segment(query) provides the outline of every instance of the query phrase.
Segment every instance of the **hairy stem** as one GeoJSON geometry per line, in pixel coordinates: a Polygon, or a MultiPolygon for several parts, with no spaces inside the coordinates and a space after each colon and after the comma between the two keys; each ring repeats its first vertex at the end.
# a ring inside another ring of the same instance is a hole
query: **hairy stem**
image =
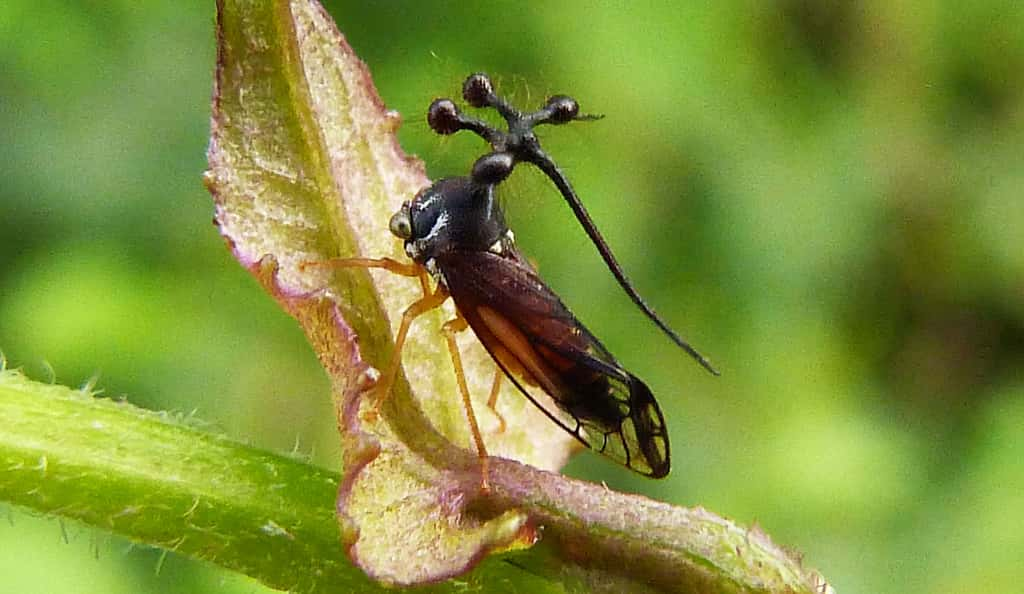
{"type": "MultiPolygon", "coordinates": [[[[370,581],[345,555],[334,511],[339,475],[290,457],[264,451],[197,429],[187,417],[138,409],[130,404],[96,397],[87,392],[29,380],[15,370],[1,370],[0,381],[0,500],[36,511],[78,521],[119,534],[135,542],[159,547],[244,573],[271,587],[299,592],[382,592],[386,589],[370,581]]],[[[471,582],[490,583],[494,580],[523,579],[521,570],[496,560],[480,568],[471,582]]],[[[436,585],[428,591],[452,592],[452,585],[436,585]]]]}

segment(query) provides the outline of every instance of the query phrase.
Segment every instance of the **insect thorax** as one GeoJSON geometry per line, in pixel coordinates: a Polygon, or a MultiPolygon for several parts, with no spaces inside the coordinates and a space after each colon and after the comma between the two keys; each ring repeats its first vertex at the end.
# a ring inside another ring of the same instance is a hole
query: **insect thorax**
{"type": "Polygon", "coordinates": [[[413,260],[424,264],[449,250],[490,251],[495,244],[500,244],[509,232],[503,214],[495,198],[493,185],[477,183],[466,177],[454,177],[440,180],[419,193],[408,206],[411,232],[405,243],[406,252],[413,260]]]}

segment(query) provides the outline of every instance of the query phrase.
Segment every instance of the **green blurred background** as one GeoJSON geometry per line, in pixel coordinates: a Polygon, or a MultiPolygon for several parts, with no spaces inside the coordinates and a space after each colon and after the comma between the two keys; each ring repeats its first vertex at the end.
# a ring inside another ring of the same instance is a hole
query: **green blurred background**
{"type": "MultiPolygon", "coordinates": [[[[675,453],[673,474],[664,481],[645,481],[588,453],[576,458],[566,472],[682,505],[701,505],[745,524],[755,523],[822,572],[840,592],[1018,592],[1024,576],[1024,197],[1024,5],[1019,2],[718,2],[699,6],[522,2],[327,4],[351,44],[368,64],[387,105],[403,113],[402,146],[425,159],[432,177],[464,173],[482,147],[476,138],[437,139],[421,116],[432,97],[456,95],[465,74],[484,69],[520,101],[540,102],[549,93],[566,92],[606,119],[547,131],[546,148],[561,162],[641,293],[723,371],[714,379],[680,353],[628,303],[561,201],[538,174],[517,173],[506,195],[516,235],[555,289],[621,361],[652,386],[669,420],[675,453]]],[[[210,222],[212,202],[202,186],[214,52],[212,3],[137,2],[76,3],[6,0],[0,8],[0,350],[34,377],[77,386],[95,376],[106,395],[155,409],[190,411],[232,436],[274,449],[307,453],[323,465],[337,469],[337,440],[324,377],[298,328],[233,260],[210,222]]],[[[0,532],[0,590],[7,592],[262,592],[262,586],[227,572],[129,544],[100,532],[11,510],[0,532]]]]}

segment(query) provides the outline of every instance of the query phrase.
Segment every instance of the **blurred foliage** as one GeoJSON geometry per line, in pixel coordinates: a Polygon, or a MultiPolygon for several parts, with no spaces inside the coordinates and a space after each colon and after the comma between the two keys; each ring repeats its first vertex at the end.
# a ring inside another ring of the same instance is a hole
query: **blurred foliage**
{"type": "MultiPolygon", "coordinates": [[[[482,148],[476,138],[437,139],[421,116],[432,97],[456,94],[465,74],[483,69],[519,101],[540,102],[547,93],[568,92],[605,120],[548,130],[545,145],[564,167],[641,292],[724,372],[715,380],[686,359],[630,306],[553,190],[536,174],[518,173],[505,195],[519,240],[571,307],[658,394],[672,431],[676,467],[667,481],[646,481],[586,453],[567,472],[683,505],[702,505],[744,523],[758,522],[776,540],[802,552],[842,592],[993,592],[1020,588],[1024,545],[1024,237],[1024,4],[1010,0],[972,3],[799,1],[601,6],[570,2],[532,4],[522,2],[327,4],[343,32],[370,67],[385,101],[404,115],[403,146],[426,160],[431,176],[462,174],[482,148]]],[[[0,346],[12,366],[74,386],[96,375],[107,394],[156,409],[190,410],[236,437],[281,450],[297,449],[337,468],[337,445],[325,379],[300,332],[233,260],[210,224],[211,202],[202,185],[213,61],[212,3],[5,1],[0,7],[0,346]]],[[[0,538],[0,574],[20,592],[261,591],[246,580],[147,550],[132,550],[118,539],[13,513],[0,538]]]]}

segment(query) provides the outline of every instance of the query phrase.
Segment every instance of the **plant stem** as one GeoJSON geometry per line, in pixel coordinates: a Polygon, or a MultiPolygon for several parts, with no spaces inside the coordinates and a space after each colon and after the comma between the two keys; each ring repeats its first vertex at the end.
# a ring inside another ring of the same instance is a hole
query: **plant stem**
{"type": "MultiPolygon", "coordinates": [[[[300,592],[391,592],[374,583],[348,560],[341,545],[335,506],[339,475],[293,458],[253,448],[201,430],[187,416],[142,410],[129,404],[96,397],[85,391],[31,381],[15,370],[0,370],[0,500],[121,534],[128,539],[208,561],[253,577],[270,587],[300,592]]],[[[497,560],[478,569],[472,581],[523,579],[522,571],[497,560]]],[[[452,592],[450,585],[436,585],[428,591],[452,592]]]]}

